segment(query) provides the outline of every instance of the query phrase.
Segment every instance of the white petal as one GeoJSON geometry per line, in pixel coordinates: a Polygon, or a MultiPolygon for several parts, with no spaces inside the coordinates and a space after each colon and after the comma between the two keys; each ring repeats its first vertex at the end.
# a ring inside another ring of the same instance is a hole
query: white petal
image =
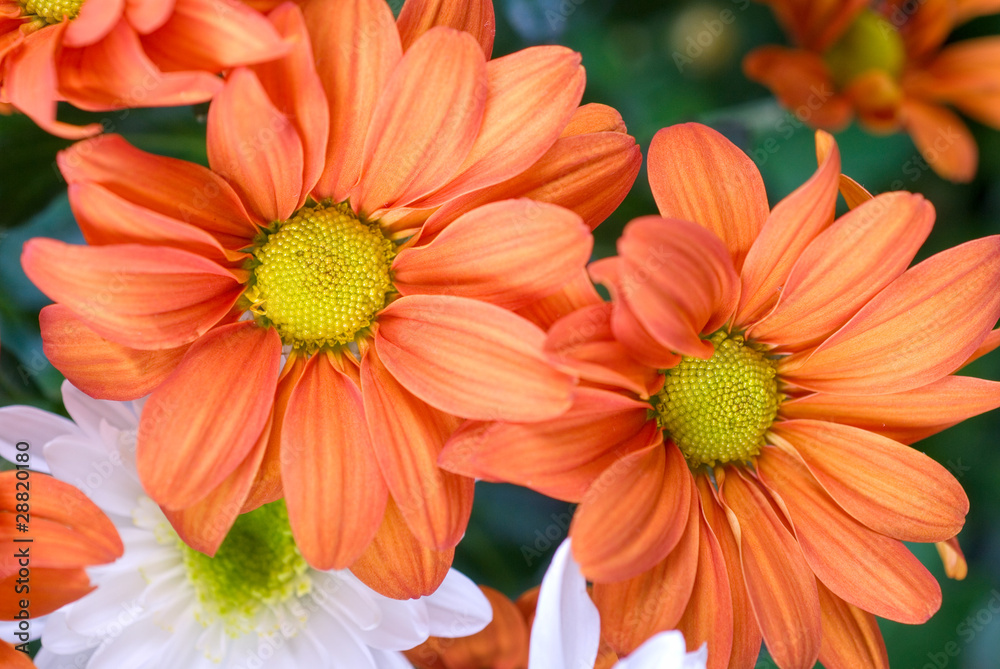
{"type": "Polygon", "coordinates": [[[328,650],[331,661],[328,669],[375,669],[374,660],[368,647],[358,638],[350,633],[346,625],[334,615],[323,610],[319,610],[310,616],[308,630],[323,647],[328,650]]]}
{"type": "Polygon", "coordinates": [[[425,641],[430,634],[430,629],[427,608],[416,601],[408,600],[394,600],[377,595],[382,618],[381,624],[373,629],[356,631],[356,636],[368,646],[386,650],[407,650],[416,646],[425,641]]]}
{"type": "Polygon", "coordinates": [[[699,650],[691,653],[686,653],[686,645],[682,633],[676,630],[659,633],[651,637],[629,656],[616,664],[614,669],[705,669],[707,660],[707,647],[704,643],[699,650]]]}
{"type": "Polygon", "coordinates": [[[430,636],[453,638],[469,636],[482,630],[492,619],[492,608],[489,601],[475,583],[455,569],[451,569],[438,589],[434,593],[418,600],[427,606],[430,622],[430,636]]]}
{"type": "Polygon", "coordinates": [[[136,603],[147,583],[138,572],[121,572],[116,577],[104,580],[96,590],[72,604],[67,613],[66,624],[77,633],[85,635],[105,636],[134,623],[143,616],[143,609],[136,603]]]}
{"type": "Polygon", "coordinates": [[[44,646],[43,646],[33,660],[38,669],[62,669],[84,667],[88,666],[89,659],[93,652],[89,650],[76,654],[64,655],[55,653],[44,646]]]}
{"type": "Polygon", "coordinates": [[[151,661],[161,654],[162,647],[172,639],[170,633],[157,626],[149,618],[135,622],[118,636],[112,637],[96,650],[87,669],[122,669],[126,667],[139,669],[140,667],[157,666],[151,661]]]}
{"type": "Polygon", "coordinates": [[[54,439],[45,446],[44,453],[54,476],[77,487],[106,512],[129,516],[144,493],[141,487],[123,471],[124,466],[116,452],[109,454],[94,443],[92,439],[75,436],[62,436],[54,439]]]}
{"type": "Polygon", "coordinates": [[[17,405],[0,408],[0,456],[11,462],[17,462],[16,455],[23,452],[29,453],[29,464],[32,469],[48,473],[49,469],[43,454],[44,445],[57,437],[67,435],[82,435],[82,431],[72,422],[62,417],[35,407],[17,405]],[[17,451],[16,444],[20,442],[25,442],[29,444],[26,451],[17,451]]]}
{"type": "Polygon", "coordinates": [[[120,430],[136,429],[138,425],[138,419],[132,408],[132,402],[121,402],[95,399],[89,396],[74,386],[68,381],[64,381],[62,387],[63,400],[67,411],[82,431],[93,437],[99,437],[99,426],[103,420],[120,430]]]}
{"type": "Polygon", "coordinates": [[[600,633],[600,624],[598,611],[587,592],[585,580],[571,553],[570,540],[566,539],[557,550],[541,584],[530,642],[529,665],[533,667],[593,667],[597,656],[600,633]]]}
{"type": "Polygon", "coordinates": [[[412,666],[402,653],[393,651],[373,650],[372,654],[375,661],[375,665],[376,669],[412,669],[412,666]]]}
{"type": "Polygon", "coordinates": [[[42,636],[43,645],[58,654],[75,654],[91,649],[96,646],[97,640],[78,633],[67,626],[65,610],[59,610],[47,616],[47,623],[42,636]]]}
{"type": "Polygon", "coordinates": [[[329,612],[339,611],[347,621],[353,622],[358,630],[367,630],[376,628],[382,621],[382,613],[376,600],[377,594],[361,582],[349,572],[313,572],[311,598],[329,612]]]}

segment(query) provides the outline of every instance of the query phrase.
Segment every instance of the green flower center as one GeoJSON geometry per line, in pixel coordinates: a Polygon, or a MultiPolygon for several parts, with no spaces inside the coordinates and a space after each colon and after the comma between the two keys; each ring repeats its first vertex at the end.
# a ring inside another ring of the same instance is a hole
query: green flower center
{"type": "Polygon", "coordinates": [[[764,443],[764,435],[775,419],[779,399],[775,364],[740,336],[718,332],[709,339],[715,346],[715,352],[709,360],[686,357],[675,367],[666,371],[664,387],[652,400],[658,424],[678,446],[692,466],[748,460],[757,455],[764,443]]]}
{"type": "Polygon", "coordinates": [[[902,72],[906,59],[905,45],[897,29],[885,18],[871,10],[864,10],[839,40],[824,55],[824,59],[838,87],[843,88],[850,84],[856,77],[872,70],[883,70],[896,79],[902,72]]]}
{"type": "Polygon", "coordinates": [[[76,19],[85,0],[20,0],[24,14],[28,17],[40,20],[46,24],[56,24],[66,19],[76,19]]]}
{"type": "Polygon", "coordinates": [[[356,340],[386,303],[387,296],[393,289],[390,276],[390,265],[395,253],[393,242],[385,238],[377,224],[360,221],[347,204],[322,204],[299,210],[291,219],[278,223],[275,228],[266,232],[254,250],[250,266],[252,276],[245,296],[250,303],[249,308],[262,324],[275,327],[285,344],[298,348],[314,349],[323,346],[345,345],[356,340]]]}
{"type": "Polygon", "coordinates": [[[210,557],[188,547],[179,540],[188,577],[195,590],[199,607],[198,618],[206,626],[221,620],[228,634],[235,637],[252,631],[262,623],[258,616],[264,609],[307,594],[311,588],[311,580],[308,575],[309,566],[296,548],[283,501],[278,501],[239,516],[214,557],[210,557]]]}

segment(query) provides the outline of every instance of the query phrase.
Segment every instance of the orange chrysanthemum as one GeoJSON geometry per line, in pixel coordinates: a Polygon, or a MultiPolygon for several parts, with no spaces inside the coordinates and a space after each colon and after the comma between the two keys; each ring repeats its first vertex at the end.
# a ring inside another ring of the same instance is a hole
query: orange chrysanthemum
{"type": "Polygon", "coordinates": [[[966,124],[946,106],[954,106],[974,119],[1000,129],[1000,37],[981,38],[941,47],[953,27],[976,16],[1000,11],[1000,3],[990,0],[888,0],[876,3],[865,0],[836,1],[792,0],[761,0],[770,4],[798,45],[795,49],[767,46],[749,53],[743,63],[747,76],[769,87],[784,105],[813,127],[834,130],[845,126],[855,113],[864,126],[875,132],[891,132],[902,129],[909,133],[928,165],[940,175],[954,181],[968,181],[974,176],[978,161],[978,149],[966,124]]]}
{"type": "Polygon", "coordinates": [[[288,49],[265,16],[240,3],[221,0],[85,0],[0,0],[0,103],[10,103],[48,132],[73,140],[101,132],[102,125],[73,126],[56,120],[56,104],[61,99],[89,111],[107,111],[126,108],[185,105],[207,101],[222,88],[222,81],[215,74],[233,67],[272,60],[288,49]]]}
{"type": "Polygon", "coordinates": [[[59,156],[76,216],[90,247],[37,238],[26,245],[22,262],[31,280],[56,302],[40,315],[46,355],[71,381],[95,397],[126,400],[150,393],[138,434],[138,469],[144,485],[188,543],[212,554],[237,514],[284,495],[297,544],[317,569],[353,567],[358,575],[385,594],[409,597],[433,591],[445,573],[471,512],[473,480],[438,470],[435,458],[460,418],[537,420],[567,409],[574,378],[548,364],[542,330],[513,312],[557,290],[568,278],[583,273],[592,245],[589,231],[622,200],[640,168],[639,150],[613,110],[596,104],[577,109],[585,82],[578,54],[561,47],[541,47],[486,61],[492,38],[433,24],[446,13],[430,2],[407,3],[400,28],[382,0],[310,3],[278,7],[269,18],[295,49],[279,62],[233,71],[207,113],[210,169],[142,152],[113,134],[78,144],[59,156]]]}
{"type": "MultiPolygon", "coordinates": [[[[124,548],[114,524],[89,498],[76,488],[45,474],[21,470],[0,472],[0,538],[8,548],[0,557],[0,585],[7,594],[0,598],[0,620],[23,620],[25,602],[30,617],[17,635],[26,646],[32,627],[41,625],[38,619],[95,590],[86,571],[87,567],[109,563],[122,556],[124,548]]],[[[26,654],[0,640],[0,666],[12,669],[31,669],[34,665],[26,654]]]]}
{"type": "Polygon", "coordinates": [[[833,220],[841,170],[838,149],[829,134],[817,133],[820,168],[810,180],[770,210],[760,175],[749,158],[712,129],[692,124],[663,129],[649,147],[649,177],[661,216],[633,220],[618,243],[619,256],[591,264],[591,276],[611,289],[612,304],[578,290],[578,310],[551,326],[547,345],[573,363],[587,382],[564,417],[538,424],[469,423],[454,435],[440,457],[443,466],[455,472],[527,485],[545,494],[580,503],[571,526],[573,552],[593,586],[605,638],[624,654],[657,631],[679,627],[692,649],[707,640],[710,667],[752,667],[763,640],[782,669],[810,668],[818,657],[827,668],[887,665],[875,615],[913,624],[927,620],[940,606],[941,588],[902,541],[940,542],[951,574],[961,575],[962,557],[953,538],[964,525],[969,500],[948,470],[906,445],[1000,404],[1000,384],[952,373],[1000,342],[990,330],[1000,315],[1000,237],[983,238],[941,253],[907,269],[933,225],[934,208],[920,196],[898,191],[871,198],[848,179],[842,181],[852,212],[833,220]]]}

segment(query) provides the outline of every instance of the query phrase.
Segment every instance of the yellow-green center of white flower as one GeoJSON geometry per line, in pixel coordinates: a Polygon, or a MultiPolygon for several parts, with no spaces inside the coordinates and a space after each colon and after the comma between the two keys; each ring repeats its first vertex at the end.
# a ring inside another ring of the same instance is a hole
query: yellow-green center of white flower
{"type": "Polygon", "coordinates": [[[719,332],[709,338],[716,348],[711,359],[684,357],[678,365],[666,371],[663,389],[652,400],[658,425],[679,447],[692,467],[746,461],[757,455],[764,444],[764,435],[775,419],[779,401],[775,364],[741,336],[719,332]]]}
{"type": "Polygon", "coordinates": [[[55,24],[67,19],[76,19],[85,0],[20,0],[25,17],[49,24],[55,24]]]}
{"type": "Polygon", "coordinates": [[[326,204],[302,208],[291,219],[279,223],[265,234],[253,250],[252,273],[245,296],[249,302],[249,308],[262,324],[275,327],[286,345],[306,349],[344,345],[356,340],[386,304],[388,294],[393,290],[390,274],[390,265],[395,254],[395,245],[383,235],[378,225],[359,220],[347,204],[326,204]]]}
{"type": "Polygon", "coordinates": [[[214,557],[207,556],[186,546],[178,539],[183,555],[184,565],[197,597],[197,617],[205,627],[221,621],[228,635],[235,637],[249,632],[269,622],[260,618],[266,609],[308,593],[311,588],[308,565],[296,547],[288,521],[287,512],[283,501],[278,501],[239,516],[214,557]]]}
{"type": "Polygon", "coordinates": [[[873,11],[867,9],[861,12],[837,43],[832,46],[824,55],[824,59],[838,87],[846,87],[858,76],[872,70],[882,70],[895,79],[902,73],[906,60],[905,44],[897,29],[890,21],[873,11]]]}

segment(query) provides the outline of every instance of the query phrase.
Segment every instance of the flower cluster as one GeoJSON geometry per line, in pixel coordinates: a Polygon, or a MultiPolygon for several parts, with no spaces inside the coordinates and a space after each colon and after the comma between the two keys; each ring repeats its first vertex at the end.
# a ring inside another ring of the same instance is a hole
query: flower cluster
{"type": "MultiPolygon", "coordinates": [[[[1000,383],[957,373],[1000,343],[1000,234],[970,241],[915,261],[936,220],[932,202],[910,192],[871,193],[842,172],[840,149],[831,133],[816,131],[817,171],[771,207],[758,166],[721,132],[694,122],[665,127],[653,136],[644,162],[657,211],[625,225],[614,256],[594,260],[593,230],[620,207],[644,161],[618,110],[585,99],[581,55],[563,46],[534,46],[493,58],[496,17],[492,1],[406,0],[397,17],[385,0],[0,0],[0,103],[73,143],[55,157],[84,244],[36,236],[22,247],[23,272],[51,302],[38,315],[45,358],[63,375],[62,402],[70,419],[24,405],[0,407],[0,453],[16,471],[0,472],[0,602],[3,667],[329,667],[335,669],[618,669],[754,667],[763,645],[781,669],[889,666],[877,618],[923,624],[942,606],[941,585],[904,542],[936,544],[950,577],[964,578],[966,564],[957,540],[971,505],[955,475],[911,444],[1000,405],[1000,383]],[[471,520],[477,480],[515,484],[578,506],[542,583],[515,601],[451,568],[471,520]],[[56,120],[59,100],[89,112],[206,102],[206,165],[145,151],[109,127],[56,120]]],[[[947,104],[1000,128],[996,37],[941,47],[952,26],[995,8],[989,3],[772,2],[798,48],[762,47],[746,56],[743,69],[792,109],[808,103],[817,127],[840,129],[854,116],[875,132],[906,128],[935,171],[955,181],[969,180],[976,170],[976,144],[947,104]]]]}

